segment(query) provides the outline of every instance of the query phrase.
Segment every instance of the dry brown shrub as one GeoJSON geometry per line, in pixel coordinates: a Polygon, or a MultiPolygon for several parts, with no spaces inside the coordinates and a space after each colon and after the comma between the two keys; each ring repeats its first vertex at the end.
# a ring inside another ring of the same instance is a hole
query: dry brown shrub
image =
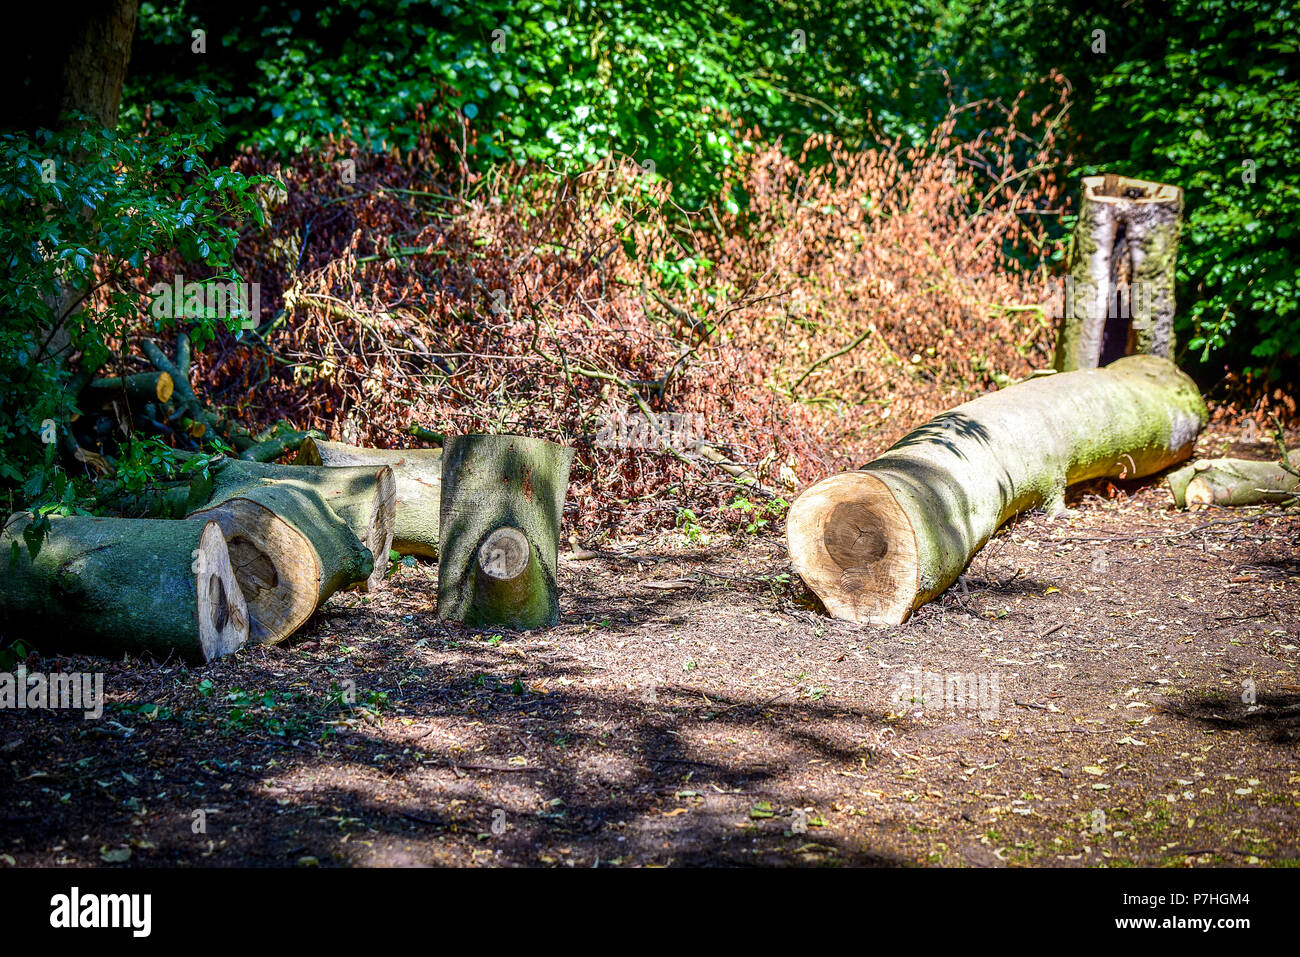
{"type": "MultiPolygon", "coordinates": [[[[342,141],[278,170],[289,188],[282,203],[268,193],[269,225],[240,243],[242,272],[263,285],[263,313],[285,310],[263,337],[224,338],[197,359],[199,387],[254,425],[284,419],[360,445],[403,446],[413,422],[440,432],[516,432],[547,436],[577,446],[568,520],[586,536],[600,529],[630,533],[671,527],[687,507],[707,526],[741,522],[735,479],[686,450],[605,447],[596,441],[603,417],[625,410],[697,414],[710,444],[787,496],[799,485],[863,462],[934,413],[1047,364],[1051,330],[1040,308],[1052,244],[1045,225],[1062,211],[1057,134],[1067,106],[1064,93],[1053,111],[1023,117],[1020,106],[982,103],[954,110],[922,149],[904,150],[896,144],[854,154],[832,142],[810,141],[796,159],[754,134],[725,186],[748,197],[743,209],[682,210],[673,205],[670,185],[616,159],[567,178],[537,169],[505,168],[484,179],[438,172],[433,150],[373,157],[342,141]],[[979,117],[983,132],[959,142],[958,123],[979,117]],[[356,183],[341,183],[338,163],[355,160],[356,183]]],[[[266,164],[249,155],[238,166],[264,172],[266,164]]]]}

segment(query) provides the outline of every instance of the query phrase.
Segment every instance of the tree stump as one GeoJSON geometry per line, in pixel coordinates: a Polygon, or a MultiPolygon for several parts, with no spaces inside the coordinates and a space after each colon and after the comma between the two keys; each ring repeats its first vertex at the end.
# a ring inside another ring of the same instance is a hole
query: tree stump
{"type": "Polygon", "coordinates": [[[193,661],[208,661],[235,652],[249,636],[249,614],[234,573],[225,540],[216,522],[192,522],[146,519],[113,519],[78,516],[50,518],[51,529],[33,560],[21,534],[33,518],[27,513],[18,513],[7,522],[0,537],[0,621],[26,629],[42,649],[110,656],[148,653],[160,661],[175,653],[193,661]]]}
{"type": "Polygon", "coordinates": [[[342,443],[309,438],[301,444],[294,464],[312,466],[392,466],[396,485],[396,513],[391,547],[400,554],[436,559],[438,554],[438,533],[442,468],[442,449],[387,450],[354,447],[342,443]]]}
{"type": "Polygon", "coordinates": [[[1057,372],[1104,366],[1128,354],[1151,354],[1170,358],[1174,347],[1174,280],[1183,201],[1183,190],[1174,186],[1109,174],[1084,178],[1079,216],[1071,242],[1062,314],[1054,360],[1057,372]]]}
{"type": "Polygon", "coordinates": [[[1166,358],[1133,355],[1106,367],[1033,378],[961,405],[912,432],[864,468],[822,479],[798,495],[787,518],[788,547],[795,568],[834,617],[879,624],[899,624],[955,581],[970,560],[1008,517],[1044,505],[1053,516],[1062,512],[1067,485],[1097,477],[1131,478],[1155,473],[1187,457],[1209,415],[1194,382],[1166,358]]]}
{"type": "Polygon", "coordinates": [[[557,579],[558,547],[563,510],[573,451],[545,440],[509,435],[468,435],[447,438],[442,463],[439,542],[438,611],[440,619],[460,621],[473,626],[501,626],[524,629],[555,624],[559,616],[557,579]]]}

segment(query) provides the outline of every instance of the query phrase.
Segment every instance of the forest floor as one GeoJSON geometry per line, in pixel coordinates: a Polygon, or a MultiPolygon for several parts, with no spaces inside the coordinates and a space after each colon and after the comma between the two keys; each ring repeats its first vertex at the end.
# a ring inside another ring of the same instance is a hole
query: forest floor
{"type": "MultiPolygon", "coordinates": [[[[1174,511],[1162,482],[1087,485],[1072,495],[1073,516],[1054,522],[1034,513],[1007,524],[975,559],[961,584],[896,628],[834,622],[815,609],[775,535],[705,546],[629,543],[561,564],[562,622],[557,628],[520,635],[477,632],[435,620],[435,565],[402,566],[382,592],[336,596],[294,639],[200,668],[88,659],[30,659],[28,670],[103,670],[109,707],[100,721],[69,712],[0,710],[0,865],[391,865],[658,866],[674,865],[1300,865],[1300,509],[1174,511]],[[927,687],[937,677],[973,676],[979,700],[951,701],[927,687]],[[906,692],[920,678],[924,699],[906,692]]],[[[1197,455],[1268,453],[1205,434],[1197,455]]]]}

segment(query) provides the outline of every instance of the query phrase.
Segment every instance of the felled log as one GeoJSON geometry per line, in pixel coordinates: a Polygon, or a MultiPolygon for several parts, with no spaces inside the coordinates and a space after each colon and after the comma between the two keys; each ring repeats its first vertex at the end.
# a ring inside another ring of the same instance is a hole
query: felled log
{"type": "Polygon", "coordinates": [[[49,532],[33,560],[22,534],[33,518],[27,512],[11,517],[0,534],[0,557],[6,574],[0,575],[0,619],[10,628],[23,628],[41,650],[86,652],[104,656],[147,653],[161,661],[174,653],[194,661],[209,661],[236,651],[249,637],[249,615],[232,567],[226,542],[217,523],[75,517],[51,517],[49,532]]]}
{"type": "Polygon", "coordinates": [[[1175,186],[1108,174],[1084,178],[1081,206],[1070,249],[1064,301],[1054,361],[1057,371],[1096,368],[1133,353],[1171,356],[1175,341],[1173,328],[1175,271],[1184,192],[1175,186]]]}
{"type": "Polygon", "coordinates": [[[954,408],[918,428],[862,469],[832,476],[810,486],[792,503],[787,522],[788,547],[795,568],[834,617],[879,624],[897,624],[948,587],[1002,523],[1016,514],[1042,505],[1053,517],[1064,511],[1064,491],[1069,484],[1100,477],[1134,478],[1157,472],[1187,457],[1208,414],[1195,384],[1169,360],[1154,356],[1132,356],[1099,370],[1083,370],[1030,379],[954,408]]]}
{"type": "Polygon", "coordinates": [[[155,371],[135,374],[122,377],[112,377],[93,379],[86,388],[93,395],[97,393],[101,395],[124,392],[133,397],[150,402],[155,401],[165,403],[169,401],[175,391],[174,380],[166,371],[155,371]]]}
{"type": "Polygon", "coordinates": [[[228,498],[190,514],[191,519],[217,522],[228,544],[232,568],[248,607],[250,642],[258,644],[281,642],[299,628],[326,599],[342,588],[369,580],[375,567],[371,552],[343,519],[314,488],[302,482],[276,481],[236,489],[228,498]]]}
{"type": "Polygon", "coordinates": [[[1168,485],[1175,504],[1180,508],[1211,505],[1220,506],[1241,506],[1283,502],[1300,496],[1300,449],[1289,452],[1290,471],[1279,461],[1261,461],[1226,458],[1202,459],[1169,474],[1168,485]]]}
{"type": "Polygon", "coordinates": [[[438,612],[440,619],[460,621],[473,626],[503,626],[522,630],[556,623],[559,614],[557,576],[558,545],[564,502],[573,455],[572,450],[541,439],[504,435],[470,435],[447,437],[443,459],[439,541],[438,612]]]}
{"type": "Polygon", "coordinates": [[[140,346],[155,368],[169,377],[174,387],[172,397],[176,408],[169,418],[178,421],[192,439],[203,439],[218,436],[228,441],[241,458],[256,461],[270,461],[296,449],[303,439],[318,432],[297,430],[282,421],[261,437],[254,435],[241,425],[222,416],[205,406],[198,398],[189,382],[191,348],[188,336],[183,332],[177,336],[176,359],[172,359],[152,340],[143,340],[140,346]]]}
{"type": "Polygon", "coordinates": [[[208,509],[234,498],[244,497],[257,488],[286,483],[312,491],[343,520],[352,532],[371,553],[373,568],[368,578],[358,584],[362,591],[374,591],[383,584],[393,536],[396,501],[394,471],[387,465],[367,465],[332,468],[285,466],[242,460],[222,459],[211,465],[209,483],[196,482],[191,493],[191,510],[197,509],[194,491],[203,495],[204,508],[208,509]]]}
{"type": "Polygon", "coordinates": [[[300,445],[294,465],[321,466],[391,466],[396,480],[396,513],[392,546],[397,553],[435,559],[438,554],[438,533],[443,454],[441,449],[388,450],[361,448],[316,438],[307,438],[300,445]]]}

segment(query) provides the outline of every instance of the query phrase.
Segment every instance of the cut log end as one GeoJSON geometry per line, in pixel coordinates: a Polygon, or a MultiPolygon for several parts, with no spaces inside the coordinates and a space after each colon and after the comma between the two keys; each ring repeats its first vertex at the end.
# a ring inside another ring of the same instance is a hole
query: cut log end
{"type": "Polygon", "coordinates": [[[789,548],[794,567],[834,617],[865,623],[898,625],[909,616],[917,590],[918,574],[916,536],[908,518],[885,483],[869,473],[858,471],[832,476],[807,489],[791,506],[786,526],[789,548]]]}
{"type": "Polygon", "coordinates": [[[1182,204],[1182,188],[1173,185],[1143,180],[1117,174],[1109,173],[1083,178],[1085,194],[1089,200],[1105,202],[1172,203],[1182,204]]]}
{"type": "Polygon", "coordinates": [[[232,567],[228,547],[218,522],[210,521],[205,524],[195,556],[197,609],[200,642],[205,659],[209,661],[233,653],[246,641],[249,633],[249,615],[247,605],[232,567]]]}
{"type": "Polygon", "coordinates": [[[482,625],[503,624],[510,627],[525,629],[554,623],[554,613],[541,570],[526,535],[518,529],[504,525],[494,530],[485,537],[477,552],[472,610],[467,619],[469,623],[482,625]]]}
{"type": "Polygon", "coordinates": [[[247,499],[233,498],[215,508],[191,514],[190,519],[209,519],[218,524],[227,542],[230,567],[247,606],[250,644],[277,643],[292,633],[308,619],[316,607],[321,571],[313,548],[306,538],[289,523],[261,504],[247,499]]]}
{"type": "Polygon", "coordinates": [[[175,389],[174,381],[168,372],[163,371],[158,373],[154,394],[159,402],[164,403],[168,402],[174,393],[175,389]]]}
{"type": "Polygon", "coordinates": [[[483,542],[478,552],[479,573],[501,582],[513,581],[521,577],[527,569],[531,553],[527,538],[519,530],[509,527],[501,527],[492,532],[483,542]]]}

